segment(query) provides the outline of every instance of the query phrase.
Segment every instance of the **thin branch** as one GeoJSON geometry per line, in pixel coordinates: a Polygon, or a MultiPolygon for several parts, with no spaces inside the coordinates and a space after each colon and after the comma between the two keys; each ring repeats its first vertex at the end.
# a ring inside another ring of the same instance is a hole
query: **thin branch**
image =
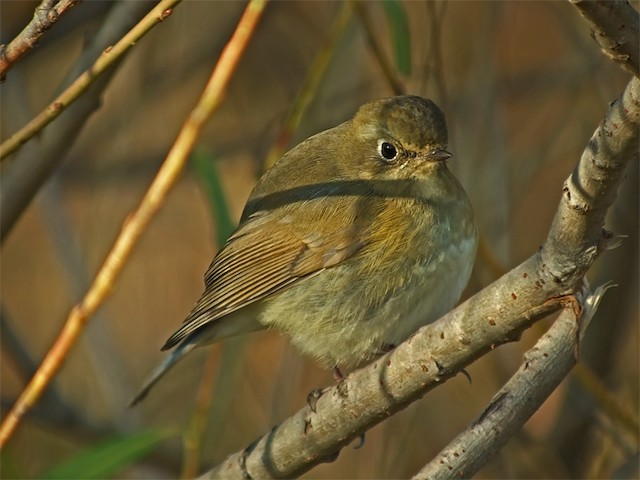
{"type": "Polygon", "coordinates": [[[125,35],[112,47],[105,49],[92,66],[85,71],[46,108],[26,125],[0,145],[0,160],[3,160],[34,136],[59,115],[88,88],[93,82],[97,78],[112,65],[154,26],[167,18],[171,13],[173,7],[182,0],[162,0],[132,29],[125,35]]]}
{"type": "Polygon", "coordinates": [[[165,160],[139,206],[125,221],[122,230],[90,288],[80,303],[73,308],[68,317],[62,331],[44,359],[35,375],[20,396],[0,427],[0,449],[4,446],[24,415],[38,400],[43,390],[59,369],[82,330],[87,321],[102,303],[111,290],[117,277],[141,235],[163,203],[168,193],[177,180],[196,141],[206,121],[221,102],[223,94],[256,26],[265,5],[264,0],[252,0],[247,7],[232,37],[224,49],[198,102],[185,122],[165,160]]]}
{"type": "Polygon", "coordinates": [[[79,0],[42,0],[42,2],[36,7],[33,18],[18,35],[7,45],[0,45],[0,82],[4,80],[7,72],[19,59],[38,44],[41,38],[47,30],[51,28],[60,18],[64,14],[77,4],[79,0]]]}
{"type": "Polygon", "coordinates": [[[317,402],[315,413],[306,407],[282,423],[243,452],[235,453],[202,478],[239,478],[248,475],[254,478],[276,478],[298,476],[322,461],[335,458],[336,452],[369,428],[402,409],[454,375],[477,358],[501,344],[514,340],[537,319],[562,307],[597,256],[606,246],[607,236],[601,231],[605,211],[614,201],[617,189],[624,176],[626,164],[632,160],[638,147],[638,127],[640,123],[640,83],[635,79],[630,82],[621,98],[612,104],[602,124],[596,131],[574,173],[566,183],[571,193],[579,188],[591,195],[563,196],[551,233],[542,250],[436,322],[425,327],[393,351],[364,368],[353,373],[338,386],[327,391],[317,402]],[[581,202],[579,211],[573,207],[578,198],[581,202]]]}
{"type": "MultiPolygon", "coordinates": [[[[87,92],[71,105],[60,117],[41,133],[37,141],[29,142],[13,156],[12,161],[5,165],[0,180],[0,203],[2,207],[2,214],[0,218],[0,241],[3,242],[40,188],[58,167],[80,133],[88,118],[100,107],[100,99],[116,71],[118,65],[126,57],[122,56],[91,85],[87,92]]],[[[133,1],[122,1],[114,4],[97,33],[62,83],[66,86],[71,84],[80,73],[92,65],[99,53],[118,40],[136,24],[138,20],[148,13],[148,6],[145,2],[133,1]]],[[[20,104],[24,97],[24,82],[13,81],[7,83],[3,88],[13,90],[12,94],[6,91],[9,102],[13,101],[14,106],[7,109],[14,114],[10,119],[17,123],[23,122],[24,105],[20,104]]],[[[19,75],[21,71],[16,71],[13,75],[19,75]]],[[[31,118],[30,111],[26,118],[31,118]]]]}
{"type": "Polygon", "coordinates": [[[636,77],[640,76],[640,15],[626,0],[616,1],[570,0],[582,16],[590,25],[592,29],[592,36],[601,47],[606,56],[636,77]]]}
{"type": "Polygon", "coordinates": [[[596,311],[599,303],[609,286],[602,286],[584,299],[581,294],[575,296],[582,309],[581,314],[577,317],[573,308],[568,306],[550,328],[524,356],[524,360],[520,368],[493,398],[488,406],[472,424],[452,441],[419,472],[414,476],[414,480],[460,478],[471,478],[488,460],[494,456],[540,407],[568,374],[577,362],[576,354],[579,343],[596,311]]]}

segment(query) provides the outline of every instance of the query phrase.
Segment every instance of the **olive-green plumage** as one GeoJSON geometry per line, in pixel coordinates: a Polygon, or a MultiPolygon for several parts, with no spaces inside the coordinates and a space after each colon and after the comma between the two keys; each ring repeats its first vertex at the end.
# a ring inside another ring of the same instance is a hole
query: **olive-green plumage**
{"type": "Polygon", "coordinates": [[[183,324],[168,340],[162,349],[178,348],[155,370],[133,403],[138,402],[167,370],[193,348],[239,334],[271,327],[285,333],[301,351],[314,357],[326,366],[355,366],[377,355],[383,348],[400,343],[421,326],[440,317],[456,303],[470,275],[477,245],[477,233],[471,207],[463,188],[446,167],[447,130],[443,113],[432,101],[414,96],[401,96],[371,102],[362,106],[352,120],[316,135],[296,146],[260,178],[246,205],[238,228],[213,260],[205,276],[205,292],[183,324]]]}

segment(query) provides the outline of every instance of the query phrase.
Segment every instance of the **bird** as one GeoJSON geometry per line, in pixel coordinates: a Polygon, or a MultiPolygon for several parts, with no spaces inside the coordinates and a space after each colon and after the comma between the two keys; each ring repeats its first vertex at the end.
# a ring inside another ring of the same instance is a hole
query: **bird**
{"type": "Polygon", "coordinates": [[[456,304],[470,277],[478,243],[478,233],[471,203],[461,184],[448,168],[448,135],[444,112],[431,100],[410,94],[375,100],[362,105],[349,121],[314,135],[290,150],[258,180],[242,212],[238,227],[214,257],[204,277],[204,292],[180,327],[168,339],[161,350],[172,350],[150,375],[130,405],[141,402],[154,384],[171,368],[195,348],[239,335],[271,328],[287,336],[300,351],[341,375],[341,368],[356,368],[408,338],[422,326],[439,318],[456,304]]]}

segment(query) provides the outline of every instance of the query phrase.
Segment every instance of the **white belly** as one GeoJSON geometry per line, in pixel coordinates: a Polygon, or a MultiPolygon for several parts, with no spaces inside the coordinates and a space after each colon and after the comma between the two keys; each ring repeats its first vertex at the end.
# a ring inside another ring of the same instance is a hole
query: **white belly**
{"type": "Polygon", "coordinates": [[[422,266],[416,267],[416,279],[414,287],[409,289],[389,301],[387,306],[384,310],[384,314],[391,315],[394,310],[399,310],[401,304],[408,303],[416,305],[412,311],[403,318],[399,319],[395,328],[389,331],[386,337],[386,343],[397,345],[405,340],[422,326],[436,320],[450,310],[456,304],[469,279],[473,265],[476,247],[476,241],[468,240],[458,245],[452,245],[445,251],[439,255],[438,262],[429,268],[422,266]]]}

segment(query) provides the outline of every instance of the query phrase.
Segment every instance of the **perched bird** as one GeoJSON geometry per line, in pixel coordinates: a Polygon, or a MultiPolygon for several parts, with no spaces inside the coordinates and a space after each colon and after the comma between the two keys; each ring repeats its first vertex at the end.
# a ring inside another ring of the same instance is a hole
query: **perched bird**
{"type": "Polygon", "coordinates": [[[434,102],[417,96],[399,96],[370,102],[362,106],[351,120],[311,137],[288,152],[259,179],[244,209],[239,226],[213,260],[205,276],[205,291],[180,328],[168,339],[161,350],[176,349],[155,369],[131,405],[143,399],[151,387],[179,360],[196,347],[241,334],[271,328],[286,334],[297,348],[327,367],[355,367],[406,339],[421,326],[442,316],[457,302],[469,278],[474,261],[477,244],[477,232],[471,205],[462,187],[446,166],[448,134],[444,114],[434,102]]]}

